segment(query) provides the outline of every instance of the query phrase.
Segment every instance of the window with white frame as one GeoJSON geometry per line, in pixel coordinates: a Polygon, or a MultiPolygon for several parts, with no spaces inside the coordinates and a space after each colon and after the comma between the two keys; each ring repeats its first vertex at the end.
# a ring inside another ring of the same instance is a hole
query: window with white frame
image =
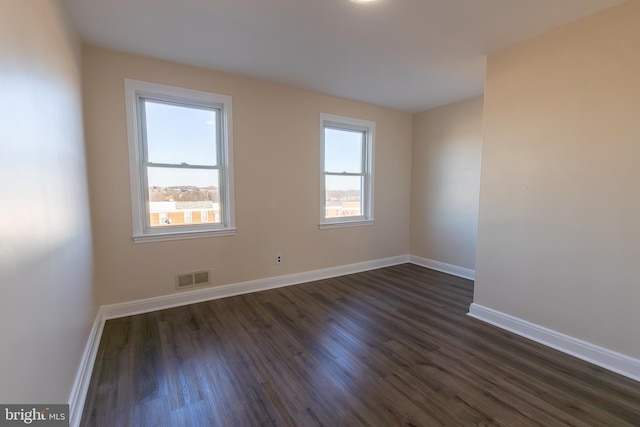
{"type": "Polygon", "coordinates": [[[320,228],[326,228],[356,225],[366,225],[373,223],[373,165],[375,126],[376,122],[327,114],[320,114],[320,228]]]}
{"type": "Polygon", "coordinates": [[[231,97],[206,92],[126,79],[125,84],[127,105],[133,229],[134,242],[144,242],[235,234],[233,196],[231,97]],[[195,211],[215,212],[212,216],[201,215],[199,219],[191,214],[195,211]]]}

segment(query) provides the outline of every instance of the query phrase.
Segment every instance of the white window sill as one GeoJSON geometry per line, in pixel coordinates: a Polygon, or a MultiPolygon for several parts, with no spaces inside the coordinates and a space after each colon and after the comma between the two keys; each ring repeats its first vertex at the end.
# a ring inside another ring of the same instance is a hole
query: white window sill
{"type": "Polygon", "coordinates": [[[185,231],[142,235],[134,235],[133,238],[134,243],[145,243],[165,241],[180,240],[204,238],[214,237],[231,236],[236,234],[237,230],[234,228],[230,229],[183,232],[185,231]]]}
{"type": "Polygon", "coordinates": [[[355,221],[329,222],[325,223],[320,223],[319,226],[320,229],[327,229],[340,228],[349,227],[364,226],[373,225],[374,221],[372,220],[357,220],[355,221]]]}

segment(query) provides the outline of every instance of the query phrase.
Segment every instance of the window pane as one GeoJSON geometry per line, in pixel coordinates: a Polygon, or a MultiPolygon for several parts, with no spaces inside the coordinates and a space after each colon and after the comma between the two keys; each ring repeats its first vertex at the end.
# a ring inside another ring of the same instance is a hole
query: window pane
{"type": "Polygon", "coordinates": [[[162,103],[144,99],[147,139],[148,161],[154,163],[184,164],[195,165],[217,165],[217,159],[218,111],[162,103]]]}
{"type": "Polygon", "coordinates": [[[364,132],[360,131],[342,130],[329,128],[325,128],[325,172],[338,172],[359,173],[363,172],[363,151],[364,132]]]}
{"type": "Polygon", "coordinates": [[[331,218],[361,216],[363,215],[362,203],[363,187],[364,178],[360,176],[326,176],[325,195],[325,218],[331,218]]]}
{"type": "Polygon", "coordinates": [[[157,168],[149,167],[147,172],[149,189],[149,226],[154,227],[164,227],[174,225],[196,225],[206,223],[221,223],[219,196],[219,170],[157,168]]]}

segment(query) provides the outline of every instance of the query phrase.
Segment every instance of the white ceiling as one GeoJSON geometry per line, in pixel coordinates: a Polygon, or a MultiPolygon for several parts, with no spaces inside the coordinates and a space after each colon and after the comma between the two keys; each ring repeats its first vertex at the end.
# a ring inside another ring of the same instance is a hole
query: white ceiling
{"type": "Polygon", "coordinates": [[[415,112],[482,94],[486,54],[624,1],[620,0],[384,0],[368,5],[355,4],[347,0],[63,0],[81,38],[87,43],[113,49],[226,71],[407,111],[415,112]]]}

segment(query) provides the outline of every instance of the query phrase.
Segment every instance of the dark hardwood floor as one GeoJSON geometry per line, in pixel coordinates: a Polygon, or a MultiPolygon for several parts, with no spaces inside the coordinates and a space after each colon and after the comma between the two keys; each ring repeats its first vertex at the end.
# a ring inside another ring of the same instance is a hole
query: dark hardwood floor
{"type": "Polygon", "coordinates": [[[108,321],[105,326],[81,422],[83,426],[449,426],[495,425],[514,426],[611,426],[640,425],[640,384],[466,316],[472,298],[473,282],[408,264],[383,269],[108,321]]]}

